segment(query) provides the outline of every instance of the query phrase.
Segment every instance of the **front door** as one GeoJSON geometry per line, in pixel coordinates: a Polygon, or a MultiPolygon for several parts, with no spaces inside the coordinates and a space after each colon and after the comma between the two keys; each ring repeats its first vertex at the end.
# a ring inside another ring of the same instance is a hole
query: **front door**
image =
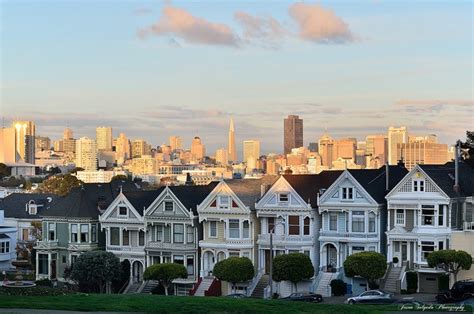
{"type": "Polygon", "coordinates": [[[270,273],[270,250],[265,250],[265,273],[268,274],[270,273]]]}
{"type": "Polygon", "coordinates": [[[402,242],[401,247],[401,260],[399,262],[401,266],[403,262],[403,261],[407,261],[408,257],[407,252],[407,246],[408,248],[407,242],[402,242]]]}
{"type": "Polygon", "coordinates": [[[56,261],[55,259],[51,261],[51,279],[56,279],[57,275],[56,265],[56,261]]]}
{"type": "Polygon", "coordinates": [[[337,267],[337,251],[335,247],[333,245],[329,244],[327,247],[327,266],[332,269],[337,267]]]}

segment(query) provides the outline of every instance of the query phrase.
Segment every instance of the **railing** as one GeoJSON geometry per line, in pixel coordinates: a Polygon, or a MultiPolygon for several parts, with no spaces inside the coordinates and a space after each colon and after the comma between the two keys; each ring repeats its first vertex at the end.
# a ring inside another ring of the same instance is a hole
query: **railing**
{"type": "Polygon", "coordinates": [[[383,288],[385,288],[385,285],[387,277],[389,273],[393,267],[393,262],[388,262],[387,264],[387,268],[384,275],[383,276],[380,280],[380,286],[383,288]]]}
{"type": "Polygon", "coordinates": [[[59,244],[58,240],[50,241],[46,240],[48,241],[38,241],[36,247],[36,249],[57,249],[59,246],[59,244]]]}
{"type": "Polygon", "coordinates": [[[254,290],[258,284],[260,280],[264,273],[264,269],[260,269],[257,274],[253,279],[251,283],[248,287],[247,292],[247,296],[251,296],[254,290]]]}
{"type": "Polygon", "coordinates": [[[67,248],[69,250],[89,250],[98,247],[98,244],[96,243],[73,243],[75,244],[70,243],[67,248]]]}
{"type": "Polygon", "coordinates": [[[474,222],[464,222],[464,226],[463,230],[468,231],[474,231],[474,222]]]}
{"type": "Polygon", "coordinates": [[[193,285],[193,288],[189,291],[189,295],[191,296],[194,296],[195,293],[202,281],[202,277],[199,277],[197,282],[193,285]]]}
{"type": "Polygon", "coordinates": [[[108,246],[106,247],[107,251],[113,251],[132,252],[139,252],[137,253],[145,252],[144,247],[137,247],[131,246],[133,247],[127,246],[108,246]]]}
{"type": "Polygon", "coordinates": [[[329,237],[346,238],[375,238],[379,237],[379,233],[365,233],[347,232],[327,231],[320,231],[320,237],[324,237],[325,236],[329,237]]]}
{"type": "Polygon", "coordinates": [[[207,296],[220,296],[222,295],[221,288],[221,281],[216,278],[215,278],[207,290],[204,291],[204,295],[207,296]]]}
{"type": "Polygon", "coordinates": [[[250,239],[231,239],[227,238],[225,241],[226,244],[237,245],[252,245],[252,240],[250,239]]]}
{"type": "MultiPolygon", "coordinates": [[[[273,241],[274,243],[283,242],[311,242],[311,244],[314,240],[314,236],[308,235],[302,235],[304,236],[296,235],[273,235],[273,241]]],[[[258,235],[258,241],[261,242],[269,242],[270,240],[270,235],[268,234],[262,234],[258,235]]]]}
{"type": "Polygon", "coordinates": [[[148,242],[146,247],[148,248],[157,249],[164,249],[185,250],[195,250],[196,248],[196,244],[194,243],[185,244],[181,243],[172,243],[153,241],[149,241],[151,242],[148,242]]]}
{"type": "Polygon", "coordinates": [[[122,294],[126,293],[128,289],[131,284],[130,279],[128,279],[120,289],[119,288],[118,294],[122,294]]]}

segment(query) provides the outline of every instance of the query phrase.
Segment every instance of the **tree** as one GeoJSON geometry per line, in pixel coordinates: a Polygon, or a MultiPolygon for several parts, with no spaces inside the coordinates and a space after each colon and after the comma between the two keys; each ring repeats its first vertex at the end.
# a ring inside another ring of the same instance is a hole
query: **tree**
{"type": "Polygon", "coordinates": [[[250,280],[253,278],[255,273],[253,265],[250,259],[246,257],[230,257],[215,264],[213,270],[213,274],[220,280],[226,281],[232,283],[232,289],[235,293],[235,284],[245,282],[250,280]]]}
{"type": "Polygon", "coordinates": [[[187,270],[183,265],[174,263],[165,263],[163,264],[155,264],[150,266],[145,270],[144,275],[144,280],[157,280],[163,287],[167,296],[168,294],[168,289],[174,279],[181,278],[187,278],[187,270]]]}
{"type": "Polygon", "coordinates": [[[305,254],[299,253],[292,253],[288,254],[282,254],[275,257],[273,261],[273,280],[278,281],[288,281],[292,282],[295,286],[295,291],[297,291],[297,283],[301,281],[306,279],[310,279],[314,274],[314,268],[309,257],[305,254]]]}
{"type": "Polygon", "coordinates": [[[453,275],[455,281],[457,281],[457,276],[460,270],[470,270],[472,263],[472,256],[468,253],[464,251],[460,250],[439,250],[428,254],[427,261],[429,266],[434,268],[435,267],[443,269],[446,272],[453,275]]]}
{"type": "Polygon", "coordinates": [[[126,175],[118,174],[120,175],[116,175],[111,178],[111,181],[120,180],[129,180],[129,179],[126,175]]]}
{"type": "Polygon", "coordinates": [[[461,154],[463,159],[466,163],[472,165],[470,166],[474,167],[474,131],[466,131],[466,140],[465,142],[461,142],[462,153],[461,154]]]}
{"type": "Polygon", "coordinates": [[[103,293],[108,290],[108,288],[113,280],[120,277],[121,273],[121,265],[119,260],[112,252],[96,251],[90,251],[79,256],[73,265],[71,275],[71,279],[75,280],[78,283],[80,291],[85,292],[94,292],[103,293]]]}
{"type": "Polygon", "coordinates": [[[373,286],[375,280],[383,277],[386,271],[387,265],[386,259],[384,255],[376,252],[361,252],[359,253],[353,254],[347,257],[343,265],[346,276],[349,277],[359,276],[366,279],[369,287],[373,286]]]}
{"type": "Polygon", "coordinates": [[[82,182],[75,177],[69,174],[62,175],[58,175],[52,176],[43,182],[39,187],[39,191],[44,193],[48,193],[57,194],[61,196],[65,196],[75,187],[79,187],[82,182]]]}

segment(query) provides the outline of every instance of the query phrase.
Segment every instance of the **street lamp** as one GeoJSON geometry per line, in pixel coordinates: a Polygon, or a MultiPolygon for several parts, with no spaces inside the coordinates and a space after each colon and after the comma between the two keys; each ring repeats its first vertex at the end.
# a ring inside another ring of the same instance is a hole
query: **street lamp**
{"type": "Polygon", "coordinates": [[[270,246],[270,272],[269,276],[270,292],[270,298],[274,297],[273,296],[273,274],[272,276],[273,270],[273,234],[275,229],[277,225],[282,224],[280,225],[284,226],[284,221],[285,221],[282,217],[282,220],[274,224],[273,228],[270,231],[270,242],[269,240],[270,246]]]}

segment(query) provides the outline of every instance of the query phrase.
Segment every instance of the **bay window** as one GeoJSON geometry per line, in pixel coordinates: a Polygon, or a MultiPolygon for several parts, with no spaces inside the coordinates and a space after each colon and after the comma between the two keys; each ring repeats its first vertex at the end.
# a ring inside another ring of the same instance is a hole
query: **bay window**
{"type": "Polygon", "coordinates": [[[422,225],[433,226],[434,224],[434,218],[435,214],[434,205],[422,205],[422,221],[421,219],[422,225]]]}
{"type": "Polygon", "coordinates": [[[183,243],[184,241],[184,225],[182,224],[174,224],[173,227],[174,228],[173,233],[174,236],[173,241],[175,243],[183,243]]]}
{"type": "Polygon", "coordinates": [[[141,230],[139,230],[138,235],[139,240],[138,238],[139,247],[140,246],[144,246],[145,244],[145,232],[141,230]]]}
{"type": "Polygon", "coordinates": [[[395,224],[398,225],[404,226],[405,224],[405,210],[403,209],[396,209],[396,213],[395,224]]]}
{"type": "Polygon", "coordinates": [[[240,237],[239,226],[239,220],[235,219],[230,219],[229,222],[229,228],[228,226],[229,232],[229,238],[238,238],[240,237]]]}
{"type": "Polygon", "coordinates": [[[130,234],[129,230],[122,230],[122,245],[127,246],[131,245],[130,244],[130,234]]]}
{"type": "Polygon", "coordinates": [[[329,213],[329,230],[332,231],[337,231],[337,213],[329,213]]]}
{"type": "Polygon", "coordinates": [[[242,237],[247,239],[250,238],[250,234],[249,223],[248,221],[243,221],[243,233],[242,237]]]}
{"type": "Polygon", "coordinates": [[[365,218],[364,211],[353,211],[352,214],[352,232],[365,232],[365,218]]]}
{"type": "Polygon", "coordinates": [[[96,224],[92,224],[91,227],[91,242],[97,242],[97,226],[96,224]]]}
{"type": "Polygon", "coordinates": [[[78,242],[78,228],[77,224],[71,224],[71,242],[76,243],[78,242]]]}
{"type": "Polygon", "coordinates": [[[271,233],[273,232],[274,234],[274,229],[273,231],[275,224],[275,217],[268,217],[267,220],[267,233],[271,233]]]}
{"type": "Polygon", "coordinates": [[[119,241],[120,235],[120,229],[117,227],[111,227],[110,230],[110,244],[113,245],[120,245],[120,239],[119,241]]]}
{"type": "Polygon", "coordinates": [[[310,219],[309,217],[305,217],[303,223],[303,234],[306,235],[310,235],[310,219]]]}
{"type": "Polygon", "coordinates": [[[81,230],[80,239],[81,242],[88,242],[89,240],[89,225],[87,224],[81,224],[80,226],[81,230]]]}
{"type": "Polygon", "coordinates": [[[168,226],[164,226],[163,231],[163,241],[166,243],[171,243],[171,226],[167,225],[168,226]]]}
{"type": "Polygon", "coordinates": [[[163,241],[163,227],[165,226],[161,225],[157,225],[156,228],[156,241],[161,242],[163,241]]]}
{"type": "Polygon", "coordinates": [[[376,215],[372,212],[370,212],[369,215],[369,232],[375,232],[376,230],[376,215]]]}
{"type": "Polygon", "coordinates": [[[426,241],[422,241],[421,244],[421,249],[422,257],[421,255],[422,261],[426,261],[429,254],[434,251],[435,245],[435,243],[434,242],[426,241]]]}
{"type": "Polygon", "coordinates": [[[48,240],[53,241],[56,239],[56,223],[48,223],[48,240]]]}
{"type": "Polygon", "coordinates": [[[188,225],[187,228],[187,243],[194,243],[194,229],[193,227],[188,225]]]}
{"type": "Polygon", "coordinates": [[[289,231],[289,235],[299,235],[300,233],[300,217],[298,216],[289,216],[288,218],[289,222],[288,231],[289,231]]]}
{"type": "Polygon", "coordinates": [[[218,237],[217,236],[217,222],[215,221],[210,221],[209,224],[209,237],[214,238],[218,237]]]}

